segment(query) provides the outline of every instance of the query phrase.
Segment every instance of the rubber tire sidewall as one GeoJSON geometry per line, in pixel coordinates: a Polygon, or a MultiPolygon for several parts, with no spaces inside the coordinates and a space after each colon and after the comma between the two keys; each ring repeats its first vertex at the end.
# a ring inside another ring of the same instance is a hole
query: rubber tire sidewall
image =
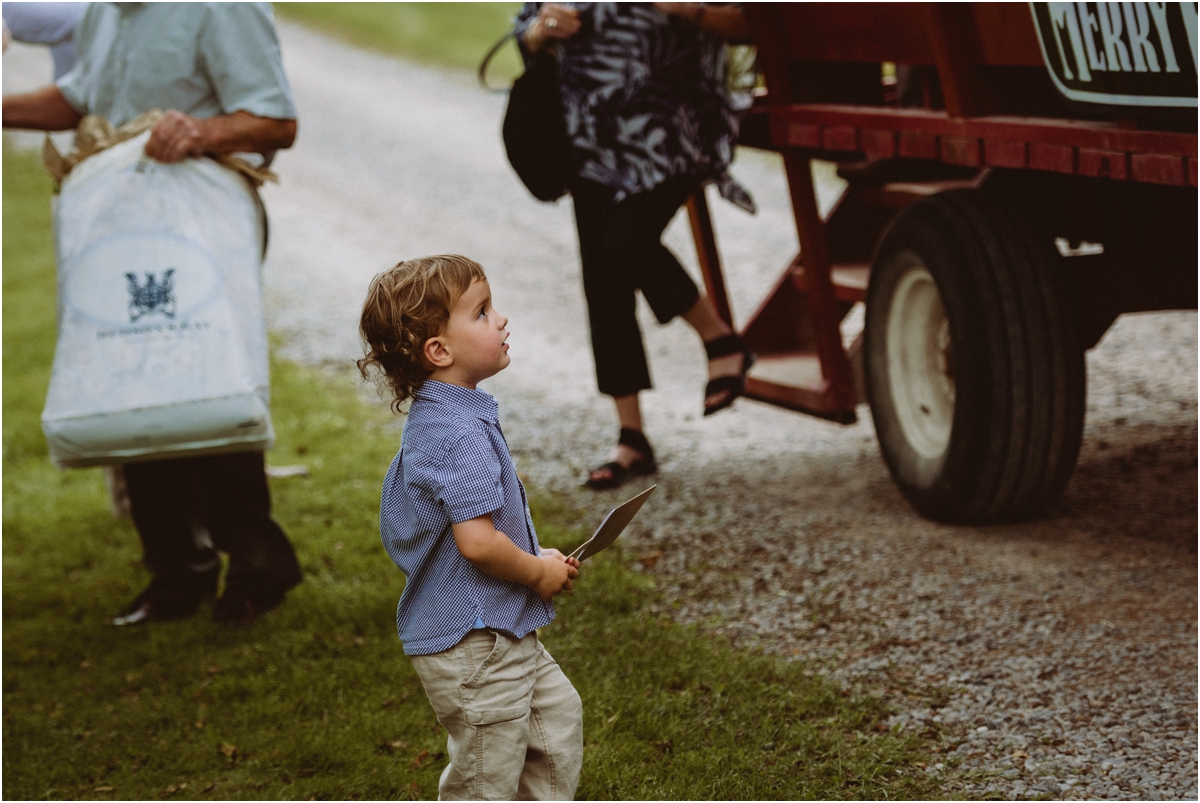
{"type": "Polygon", "coordinates": [[[978,265],[978,255],[970,253],[970,244],[955,236],[956,223],[935,203],[920,202],[897,217],[881,242],[872,271],[867,298],[864,337],[864,372],[873,421],[885,462],[903,494],[921,514],[936,520],[951,522],[964,521],[983,484],[994,471],[996,445],[987,424],[993,417],[992,378],[997,322],[980,296],[970,267],[973,259],[978,265]],[[949,442],[941,457],[923,458],[908,442],[892,399],[887,353],[887,333],[892,301],[900,279],[914,263],[926,269],[935,281],[949,325],[955,365],[955,405],[949,442]]]}

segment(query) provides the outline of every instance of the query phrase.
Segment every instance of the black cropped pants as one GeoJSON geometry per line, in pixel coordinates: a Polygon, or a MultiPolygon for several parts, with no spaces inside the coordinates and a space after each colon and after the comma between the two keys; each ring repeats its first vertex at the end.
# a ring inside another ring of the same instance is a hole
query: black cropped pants
{"type": "Polygon", "coordinates": [[[216,549],[230,556],[225,588],[240,590],[253,598],[274,599],[301,581],[301,571],[292,545],[270,514],[270,499],[262,451],[247,452],[127,463],[123,468],[133,519],[143,545],[145,563],[155,576],[151,589],[161,603],[184,603],[214,591],[219,564],[216,549]]]}
{"type": "Polygon", "coordinates": [[[627,396],[652,387],[640,329],[636,319],[636,293],[640,290],[659,322],[664,324],[690,309],[700,296],[697,287],[672,252],[661,243],[661,235],[671,219],[696,188],[696,180],[686,177],[667,181],[654,189],[613,202],[611,188],[579,178],[571,186],[580,247],[584,287],[599,392],[615,397],[627,396]]]}

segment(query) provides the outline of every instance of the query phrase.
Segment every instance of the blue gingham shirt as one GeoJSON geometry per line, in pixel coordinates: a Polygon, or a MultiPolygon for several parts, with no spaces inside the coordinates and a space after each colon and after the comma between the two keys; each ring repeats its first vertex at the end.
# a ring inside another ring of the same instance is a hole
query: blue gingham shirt
{"type": "Polygon", "coordinates": [[[381,536],[387,553],[406,576],[407,583],[397,609],[397,629],[407,655],[438,653],[455,645],[478,624],[521,637],[549,623],[555,617],[552,603],[542,601],[530,587],[488,576],[461,556],[453,536],[452,525],[491,513],[494,526],[522,550],[538,556],[540,550],[525,496],[500,427],[496,400],[488,393],[427,379],[415,394],[404,428],[401,449],[391,464],[383,484],[380,519],[381,536]]]}

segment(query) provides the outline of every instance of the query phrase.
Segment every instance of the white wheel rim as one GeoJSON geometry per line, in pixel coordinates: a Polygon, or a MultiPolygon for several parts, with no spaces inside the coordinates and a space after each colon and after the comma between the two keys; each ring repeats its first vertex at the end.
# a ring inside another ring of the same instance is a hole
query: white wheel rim
{"type": "Polygon", "coordinates": [[[912,264],[898,281],[888,314],[886,353],[892,404],[907,441],[923,459],[937,459],[945,453],[949,444],[954,417],[955,395],[953,352],[948,322],[936,284],[928,270],[920,264],[912,264]]]}

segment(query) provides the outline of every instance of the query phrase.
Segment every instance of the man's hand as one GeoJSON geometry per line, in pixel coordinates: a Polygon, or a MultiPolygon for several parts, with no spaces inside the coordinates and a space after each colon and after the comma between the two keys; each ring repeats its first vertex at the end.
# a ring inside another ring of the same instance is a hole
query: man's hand
{"type": "Polygon", "coordinates": [[[188,157],[201,156],[210,149],[207,121],[195,118],[175,110],[168,110],[152,128],[150,137],[144,149],[146,155],[158,161],[169,164],[177,162],[188,157]]]}
{"type": "Polygon", "coordinates": [[[145,149],[147,155],[161,162],[172,163],[190,157],[211,154],[218,155],[239,152],[252,152],[265,153],[290,147],[295,138],[297,125],[295,120],[279,119],[261,117],[240,110],[230,114],[201,119],[192,117],[176,110],[168,110],[155,125],[145,149]]]}
{"type": "Polygon", "coordinates": [[[543,600],[548,601],[557,594],[566,591],[571,591],[573,587],[572,581],[579,576],[579,563],[576,559],[565,556],[557,549],[544,548],[539,558],[543,565],[543,577],[531,587],[543,600]]]}

